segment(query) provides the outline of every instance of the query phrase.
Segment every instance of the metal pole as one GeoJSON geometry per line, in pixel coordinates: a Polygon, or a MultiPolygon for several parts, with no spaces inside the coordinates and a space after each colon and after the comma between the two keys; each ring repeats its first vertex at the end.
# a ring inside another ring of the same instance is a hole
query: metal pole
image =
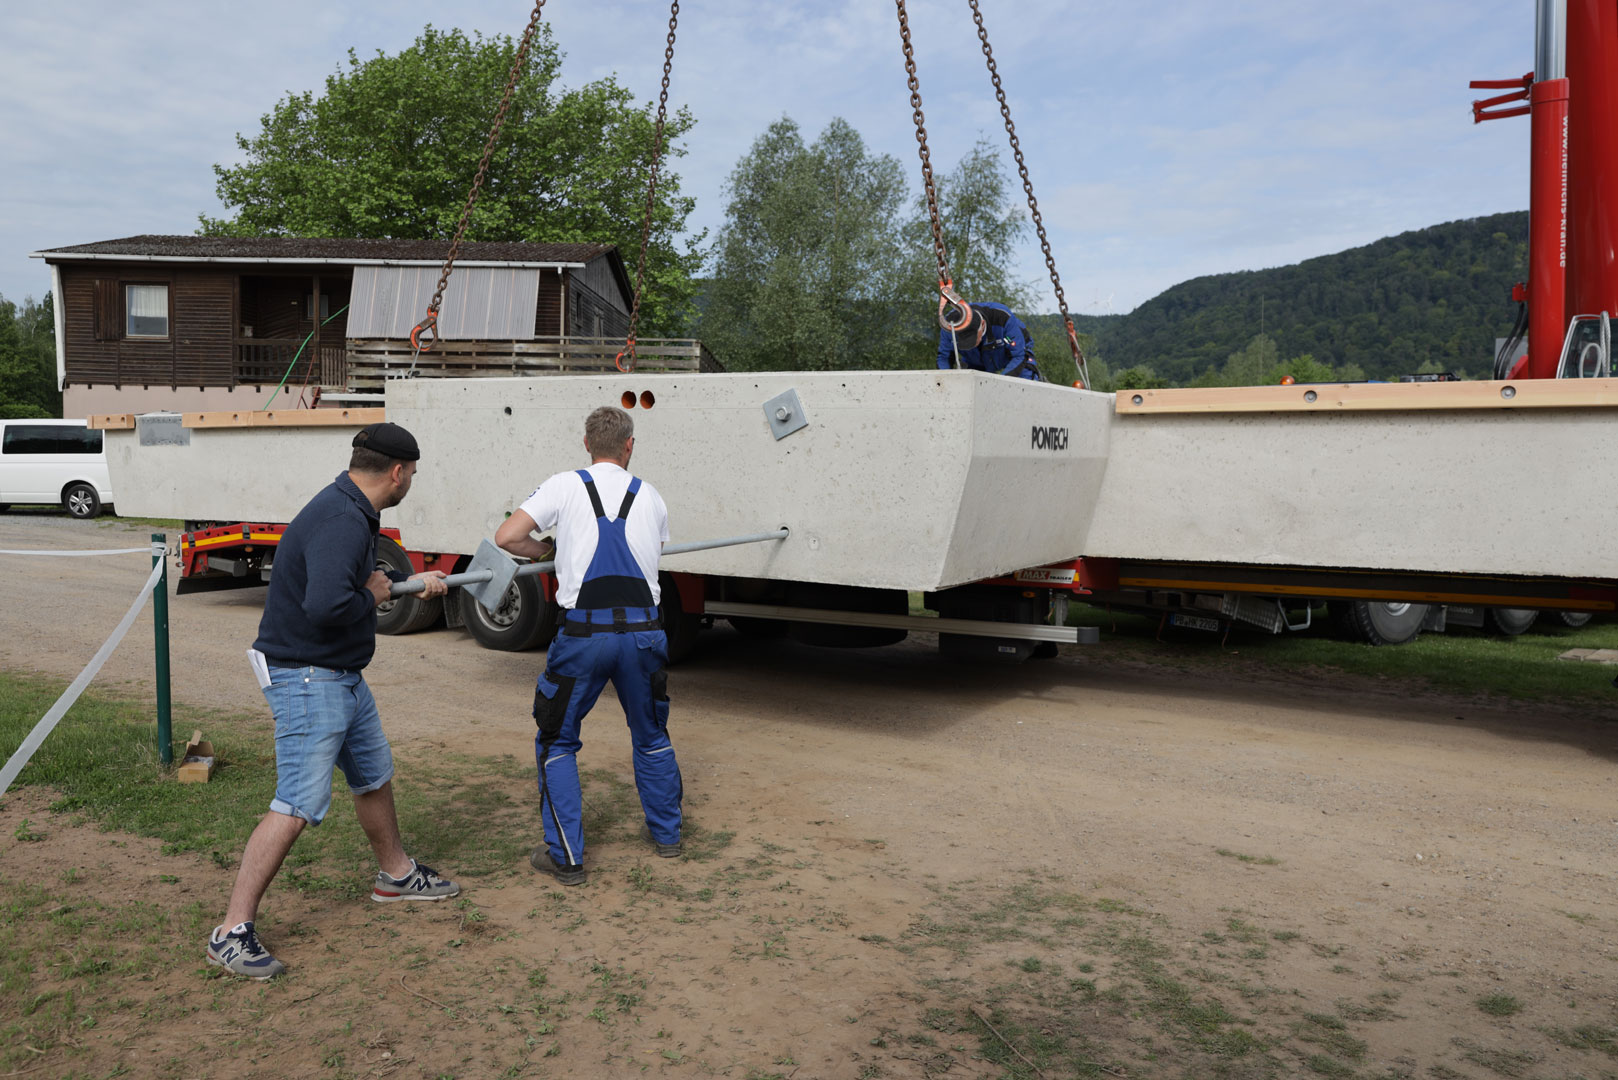
{"type": "MultiPolygon", "coordinates": [[[[790,529],[784,526],[775,531],[704,541],[695,541],[665,545],[662,556],[775,540],[783,540],[789,537],[790,529]]],[[[478,570],[446,576],[445,585],[452,586],[487,582],[494,576],[490,570],[478,570]]],[[[516,571],[516,577],[555,572],[555,561],[522,564],[516,571]]],[[[395,597],[424,591],[425,584],[420,580],[395,583],[391,586],[390,595],[395,597]]]]}
{"type": "Polygon", "coordinates": [[[1566,77],[1567,53],[1567,0],[1538,0],[1536,8],[1536,43],[1534,77],[1536,82],[1566,77]]]}
{"type": "Polygon", "coordinates": [[[172,764],[173,758],[171,714],[169,637],[166,556],[166,533],[151,533],[153,566],[163,565],[163,570],[153,591],[154,644],[157,690],[157,737],[160,762],[165,766],[172,764]]]}

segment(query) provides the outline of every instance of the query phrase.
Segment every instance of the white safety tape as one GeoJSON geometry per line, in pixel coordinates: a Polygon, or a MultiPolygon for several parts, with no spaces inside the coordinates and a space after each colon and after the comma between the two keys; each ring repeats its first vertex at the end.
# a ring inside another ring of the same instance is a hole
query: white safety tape
{"type": "Polygon", "coordinates": [[[121,549],[80,550],[50,550],[0,549],[0,555],[28,555],[70,557],[114,555],[137,553],[151,553],[151,546],[137,548],[121,549]]]}
{"type": "Polygon", "coordinates": [[[0,770],[0,795],[4,795],[17,776],[104,664],[129,630],[148,597],[155,587],[165,568],[165,562],[159,560],[124,617],[85,668],[50,708],[0,770]]]}

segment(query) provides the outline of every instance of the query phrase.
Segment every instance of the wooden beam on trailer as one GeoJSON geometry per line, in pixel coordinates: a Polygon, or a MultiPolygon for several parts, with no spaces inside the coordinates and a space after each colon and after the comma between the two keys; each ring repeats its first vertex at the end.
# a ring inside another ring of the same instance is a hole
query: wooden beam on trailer
{"type": "Polygon", "coordinates": [[[1114,406],[1116,414],[1395,411],[1618,407],[1618,378],[1592,379],[1476,381],[1398,383],[1305,384],[1243,387],[1178,388],[1126,390],[1117,392],[1114,406]]]}

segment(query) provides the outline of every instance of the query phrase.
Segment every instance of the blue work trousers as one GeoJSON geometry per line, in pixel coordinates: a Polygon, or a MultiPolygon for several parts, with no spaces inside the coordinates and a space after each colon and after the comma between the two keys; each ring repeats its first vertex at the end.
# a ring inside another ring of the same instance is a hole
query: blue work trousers
{"type": "Polygon", "coordinates": [[[596,702],[609,679],[614,685],[631,733],[635,782],[652,839],[670,845],[680,841],[682,785],[675,754],[667,733],[669,705],[666,689],[667,640],[662,630],[570,636],[560,631],[549,647],[546,669],[537,682],[534,714],[537,725],[536,752],[544,834],[550,854],[559,864],[578,865],[583,862],[582,799],[576,755],[581,747],[580,723],[596,702]]]}

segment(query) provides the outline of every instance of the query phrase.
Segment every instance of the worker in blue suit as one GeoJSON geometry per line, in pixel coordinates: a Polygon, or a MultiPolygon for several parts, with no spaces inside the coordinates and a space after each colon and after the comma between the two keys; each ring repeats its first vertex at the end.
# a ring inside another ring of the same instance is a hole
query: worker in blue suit
{"type": "Polygon", "coordinates": [[[1043,380],[1034,359],[1032,340],[1022,322],[1006,306],[993,302],[970,303],[971,319],[965,327],[957,331],[941,327],[937,363],[939,369],[967,368],[1038,381],[1043,380]]]}
{"type": "Polygon", "coordinates": [[[538,559],[550,555],[552,546],[532,534],[555,529],[557,602],[563,609],[563,621],[547,653],[547,667],[537,682],[533,713],[538,729],[535,742],[544,842],[532,851],[531,865],[566,886],[585,882],[582,798],[576,755],[581,748],[580,725],[610,679],[613,684],[631,732],[634,776],[644,815],[643,837],[660,857],[681,855],[682,781],[668,733],[667,640],[659,620],[658,561],[669,536],[666,505],[653,487],[627,471],[634,444],[632,417],[622,409],[608,406],[594,410],[585,422],[585,447],[591,458],[590,468],[559,473],[546,480],[496,531],[495,544],[515,555],[538,559]]]}

